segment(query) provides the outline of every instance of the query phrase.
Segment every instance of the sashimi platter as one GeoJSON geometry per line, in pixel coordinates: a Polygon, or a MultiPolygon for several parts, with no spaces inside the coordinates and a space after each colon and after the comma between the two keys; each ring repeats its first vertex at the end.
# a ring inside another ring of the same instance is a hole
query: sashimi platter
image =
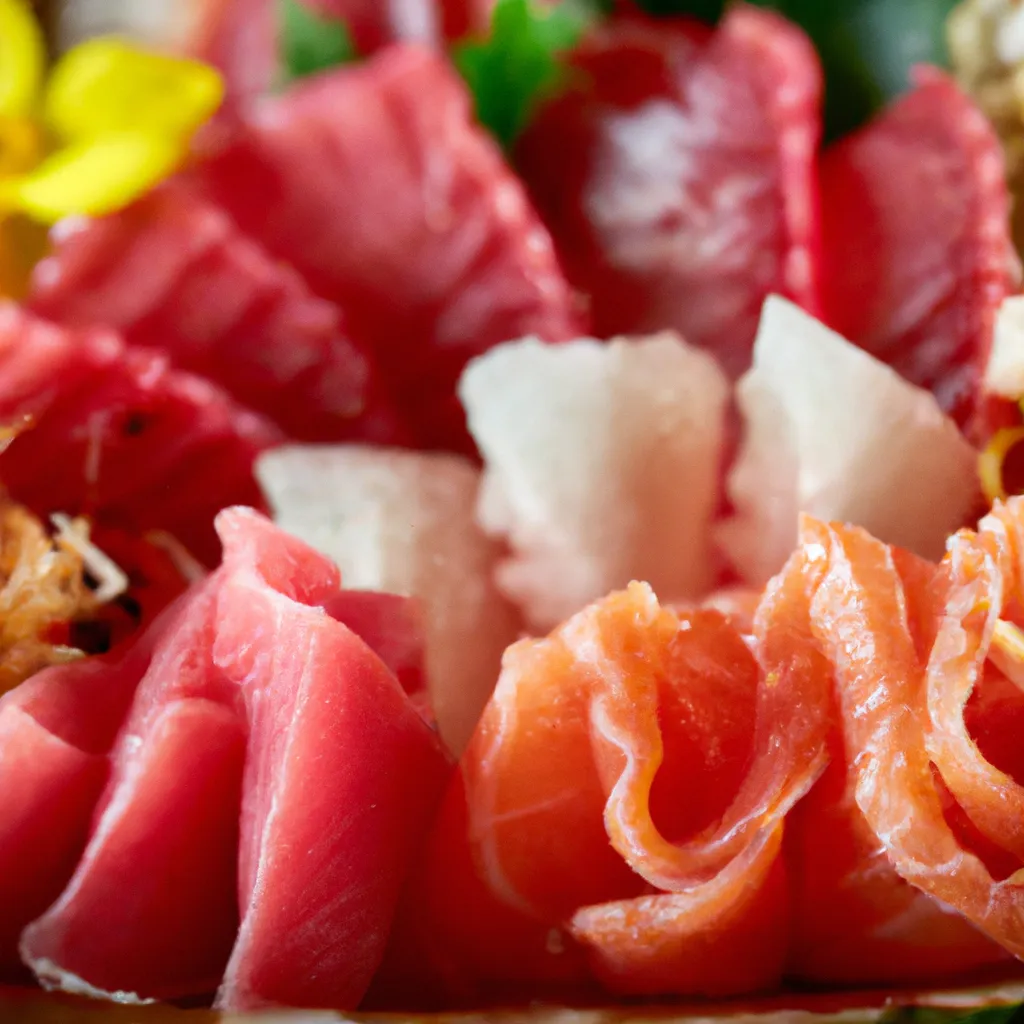
{"type": "Polygon", "coordinates": [[[1024,1],[1007,0],[0,0],[0,1023],[207,1024],[218,1021],[564,1024],[1009,1024],[1024,1018],[1024,1]]]}

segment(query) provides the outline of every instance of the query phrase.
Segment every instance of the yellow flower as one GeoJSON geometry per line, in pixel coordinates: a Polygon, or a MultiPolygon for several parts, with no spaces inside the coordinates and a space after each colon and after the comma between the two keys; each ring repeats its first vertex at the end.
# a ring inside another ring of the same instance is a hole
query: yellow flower
{"type": "Polygon", "coordinates": [[[223,97],[223,82],[215,69],[195,61],[144,51],[112,37],[88,40],[63,55],[46,79],[44,41],[28,0],[0,0],[0,293],[16,291],[21,264],[32,262],[36,254],[21,251],[13,226],[27,219],[46,226],[72,214],[101,215],[123,208],[174,172],[186,157],[192,135],[218,109],[223,97]]]}

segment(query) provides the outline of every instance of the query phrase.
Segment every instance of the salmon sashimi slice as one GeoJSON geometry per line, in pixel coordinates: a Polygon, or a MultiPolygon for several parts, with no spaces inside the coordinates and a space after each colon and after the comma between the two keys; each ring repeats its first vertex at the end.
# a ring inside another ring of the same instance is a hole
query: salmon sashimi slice
{"type": "Polygon", "coordinates": [[[400,443],[406,439],[393,412],[382,408],[368,357],[347,335],[342,312],[330,302],[313,296],[297,272],[275,260],[239,231],[227,215],[180,183],[157,189],[123,211],[105,217],[67,221],[52,233],[52,253],[36,267],[27,304],[39,315],[74,328],[103,326],[118,330],[128,344],[162,350],[176,366],[212,380],[245,405],[270,417],[291,437],[328,442],[365,435],[373,440],[400,443]]]}
{"type": "Polygon", "coordinates": [[[1010,238],[1009,205],[1000,142],[983,114],[951,79],[935,69],[919,69],[915,88],[867,126],[825,151],[821,163],[824,313],[829,325],[895,369],[913,383],[933,390],[942,408],[964,426],[982,411],[979,389],[989,354],[997,309],[1004,298],[1020,286],[1020,267],[1010,238]]]}
{"type": "Polygon", "coordinates": [[[0,304],[0,423],[28,423],[0,457],[0,476],[12,496],[42,517],[55,512],[89,515],[100,526],[141,534],[153,529],[166,531],[206,564],[215,564],[220,551],[212,521],[220,509],[235,502],[261,506],[263,499],[252,473],[256,454],[282,439],[274,424],[233,402],[228,394],[204,379],[171,368],[161,354],[125,345],[116,333],[105,330],[69,330],[28,314],[13,303],[0,304]]]}
{"type": "Polygon", "coordinates": [[[543,108],[516,148],[515,160],[552,234],[572,282],[591,298],[594,329],[600,337],[675,329],[690,343],[710,350],[734,378],[747,368],[763,301],[770,292],[780,293],[817,313],[818,224],[815,161],[820,119],[821,73],[813,46],[797,27],[774,13],[736,3],[714,31],[695,21],[616,17],[593,31],[572,55],[575,86],[543,108]]]}
{"type": "MultiPolygon", "coordinates": [[[[341,619],[366,629],[371,642],[403,670],[417,660],[418,632],[402,640],[395,632],[416,622],[399,598],[343,592],[336,567],[250,510],[231,509],[216,520],[225,548],[223,564],[178,602],[176,623],[149,641],[155,647],[113,751],[111,779],[95,812],[87,846],[69,883],[55,903],[24,931],[22,957],[46,983],[66,990],[113,994],[120,1000],[213,996],[228,1010],[270,1005],[356,1006],[381,955],[404,872],[450,773],[450,763],[433,730],[390,669],[341,619]]],[[[423,684],[414,671],[405,681],[415,693],[423,684]]]]}
{"type": "Polygon", "coordinates": [[[997,626],[1016,603],[1016,532],[1024,514],[1024,504],[1015,501],[986,519],[977,534],[964,531],[952,538],[943,565],[930,571],[857,529],[804,520],[800,557],[815,580],[810,587],[813,631],[834,672],[845,776],[836,776],[800,810],[808,816],[802,826],[803,863],[812,870],[805,887],[814,889],[814,861],[836,875],[819,883],[831,902],[817,913],[832,917],[831,950],[825,948],[818,920],[819,935],[804,942],[805,972],[840,980],[875,980],[909,977],[922,980],[932,972],[965,970],[1012,955],[1024,957],[1024,878],[1020,856],[1020,785],[987,759],[969,730],[968,721],[987,736],[986,745],[997,746],[1001,727],[985,723],[986,712],[1003,707],[1007,694],[968,709],[976,686],[988,693],[984,677],[997,626]],[[886,867],[931,899],[924,902],[896,883],[886,867]],[[981,933],[994,941],[986,951],[981,933]]]}
{"type": "Polygon", "coordinates": [[[809,636],[766,615],[758,619],[756,656],[720,613],[704,609],[678,615],[661,608],[647,585],[636,584],[585,609],[544,640],[523,641],[508,649],[497,689],[465,754],[423,859],[406,890],[391,950],[378,984],[381,997],[441,984],[445,996],[478,1001],[528,985],[579,992],[596,982],[620,993],[718,995],[768,988],[780,979],[787,928],[785,877],[778,856],[784,816],[824,769],[828,676],[809,636]],[[810,651],[783,664],[779,657],[797,647],[810,651]]]}
{"type": "Polygon", "coordinates": [[[469,92],[444,58],[421,47],[396,44],[361,65],[333,70],[300,83],[279,95],[265,96],[248,108],[240,126],[211,140],[196,176],[221,206],[274,256],[295,266],[316,293],[344,308],[352,335],[367,343],[395,402],[407,413],[422,445],[471,449],[454,386],[466,361],[499,343],[531,334],[555,342],[585,334],[575,299],[562,274],[550,238],[496,145],[473,120],[469,92]]]}

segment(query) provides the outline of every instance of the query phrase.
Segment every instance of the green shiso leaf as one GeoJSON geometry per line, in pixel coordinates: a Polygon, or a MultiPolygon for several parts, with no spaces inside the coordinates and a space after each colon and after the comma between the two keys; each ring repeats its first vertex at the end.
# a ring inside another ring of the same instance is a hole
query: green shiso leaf
{"type": "Polygon", "coordinates": [[[358,55],[345,22],[320,15],[298,0],[277,0],[280,53],[285,83],[315,74],[355,60],[358,55]]]}
{"type": "Polygon", "coordinates": [[[600,8],[597,4],[570,0],[551,6],[531,0],[499,0],[493,11],[490,33],[486,39],[463,41],[454,47],[452,58],[473,95],[478,120],[506,147],[510,146],[526,126],[539,103],[556,93],[567,77],[564,55],[574,47],[600,8]]]}

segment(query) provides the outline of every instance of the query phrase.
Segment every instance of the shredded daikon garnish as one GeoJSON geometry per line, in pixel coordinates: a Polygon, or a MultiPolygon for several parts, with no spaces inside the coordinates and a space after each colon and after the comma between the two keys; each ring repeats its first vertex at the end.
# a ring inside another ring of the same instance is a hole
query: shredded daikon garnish
{"type": "Polygon", "coordinates": [[[75,648],[49,641],[48,634],[52,627],[79,619],[93,612],[97,606],[96,598],[86,583],[82,557],[76,550],[56,546],[41,523],[25,509],[0,499],[0,693],[12,688],[43,668],[82,656],[75,648]]]}
{"type": "Polygon", "coordinates": [[[165,531],[151,531],[145,535],[145,540],[153,546],[167,554],[174,567],[184,580],[191,584],[205,577],[209,571],[178,539],[165,531]]]}
{"type": "Polygon", "coordinates": [[[109,603],[127,591],[129,584],[129,578],[120,567],[90,540],[88,522],[82,518],[73,519],[65,513],[53,513],[50,518],[57,531],[56,544],[63,549],[74,551],[81,557],[85,571],[97,582],[93,597],[99,605],[109,603]]]}

